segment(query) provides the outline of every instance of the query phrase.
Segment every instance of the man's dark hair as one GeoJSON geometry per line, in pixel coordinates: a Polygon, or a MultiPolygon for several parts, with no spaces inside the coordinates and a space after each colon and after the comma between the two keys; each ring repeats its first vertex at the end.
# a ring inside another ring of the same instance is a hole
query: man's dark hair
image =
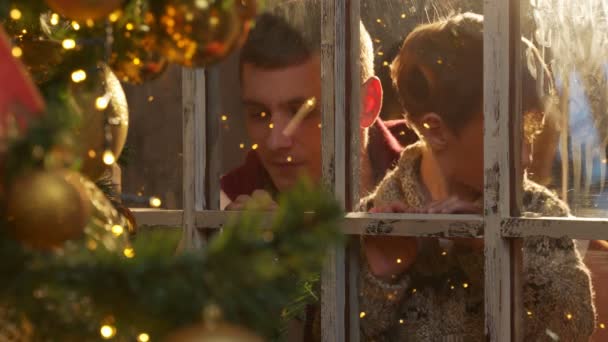
{"type": "MultiPolygon", "coordinates": [[[[279,69],[304,63],[316,54],[320,54],[321,46],[321,8],[319,0],[290,0],[273,7],[270,12],[261,14],[257,19],[255,25],[241,51],[240,58],[240,64],[250,63],[260,68],[273,69],[279,69]]],[[[361,77],[362,83],[374,75],[373,62],[373,48],[370,36],[364,26],[360,23],[360,47],[361,77]]]]}

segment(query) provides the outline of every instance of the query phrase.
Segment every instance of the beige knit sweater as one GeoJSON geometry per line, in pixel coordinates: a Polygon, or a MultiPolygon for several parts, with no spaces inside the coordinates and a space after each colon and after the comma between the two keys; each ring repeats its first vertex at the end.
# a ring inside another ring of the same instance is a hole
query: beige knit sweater
{"type": "MultiPolygon", "coordinates": [[[[410,269],[393,283],[384,282],[372,275],[366,261],[360,276],[360,310],[367,314],[360,321],[363,341],[484,341],[484,255],[465,246],[442,243],[436,239],[420,239],[419,250],[416,260],[410,269]]],[[[595,326],[595,318],[589,272],[583,264],[572,240],[567,238],[555,239],[540,237],[524,238],[523,246],[524,270],[524,323],[525,341],[587,341],[595,326]]],[[[405,148],[395,170],[388,174],[373,193],[362,201],[361,208],[366,209],[396,201],[401,201],[412,207],[421,207],[430,201],[428,193],[420,180],[420,165],[422,145],[418,143],[405,148]]],[[[524,207],[525,211],[548,216],[565,216],[569,214],[568,207],[545,188],[530,181],[525,181],[524,207]]],[[[367,232],[374,235],[380,232],[367,232]]]]}

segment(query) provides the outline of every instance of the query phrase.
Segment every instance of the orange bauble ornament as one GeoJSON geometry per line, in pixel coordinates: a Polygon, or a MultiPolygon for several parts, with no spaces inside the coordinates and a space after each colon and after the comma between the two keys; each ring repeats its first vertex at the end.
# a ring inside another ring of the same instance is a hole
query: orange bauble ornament
{"type": "Polygon", "coordinates": [[[61,15],[74,20],[100,19],[108,15],[113,11],[119,8],[125,0],[46,0],[49,7],[61,15]]]}
{"type": "Polygon", "coordinates": [[[171,61],[189,67],[200,67],[217,62],[227,56],[241,42],[246,30],[245,25],[247,13],[243,8],[239,1],[229,0],[208,0],[203,2],[195,0],[168,0],[159,16],[160,28],[163,36],[159,51],[171,61]]]}

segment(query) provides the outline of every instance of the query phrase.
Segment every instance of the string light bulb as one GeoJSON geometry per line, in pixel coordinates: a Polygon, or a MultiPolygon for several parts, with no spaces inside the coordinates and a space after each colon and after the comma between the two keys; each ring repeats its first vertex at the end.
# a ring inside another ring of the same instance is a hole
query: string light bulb
{"type": "Polygon", "coordinates": [[[366,315],[366,313],[362,311],[361,313],[360,311],[360,318],[364,318],[366,315]]]}
{"type": "Polygon", "coordinates": [[[138,342],[149,342],[150,340],[150,336],[146,333],[140,333],[137,338],[138,342]]]}
{"type": "Polygon", "coordinates": [[[73,72],[72,71],[71,78],[74,83],[79,83],[85,81],[87,77],[87,75],[85,71],[81,69],[80,69],[73,72]]]}
{"type": "Polygon", "coordinates": [[[253,150],[257,150],[259,146],[258,144],[253,144],[252,147],[253,150]]]}
{"type": "Polygon", "coordinates": [[[401,264],[402,263],[402,259],[399,258],[395,261],[399,264],[401,264]]]}
{"type": "Polygon", "coordinates": [[[469,287],[469,284],[467,283],[463,283],[462,287],[463,285],[463,289],[464,287],[465,289],[469,287]]]}
{"type": "Polygon", "coordinates": [[[71,25],[74,30],[76,31],[80,30],[80,24],[76,21],[72,21],[71,25]]]}
{"type": "Polygon", "coordinates": [[[123,255],[124,253],[125,257],[129,258],[129,259],[134,257],[135,256],[135,252],[133,248],[132,247],[128,247],[123,250],[123,255]]]}
{"type": "Polygon", "coordinates": [[[108,106],[110,101],[110,97],[106,95],[100,97],[98,97],[95,102],[96,109],[100,111],[106,110],[108,106]]]}
{"type": "Polygon", "coordinates": [[[228,116],[226,115],[222,115],[221,118],[222,121],[227,121],[228,120],[228,116]]]}
{"type": "Polygon", "coordinates": [[[107,165],[112,165],[115,163],[116,159],[114,153],[110,150],[105,150],[103,154],[103,162],[107,165]]]}
{"type": "Polygon", "coordinates": [[[134,27],[133,23],[130,23],[130,22],[125,25],[126,30],[131,31],[135,28],[134,27]]]}
{"type": "Polygon", "coordinates": [[[16,8],[14,8],[10,11],[10,15],[11,19],[16,20],[20,20],[22,18],[22,14],[20,10],[16,8]]]}
{"type": "Polygon", "coordinates": [[[21,48],[17,46],[16,46],[12,48],[11,52],[13,57],[18,58],[20,58],[23,54],[23,52],[21,48]]]}
{"type": "Polygon", "coordinates": [[[124,233],[124,228],[122,226],[118,225],[113,225],[115,226],[112,226],[111,230],[114,235],[118,237],[124,233]]]}
{"type": "Polygon", "coordinates": [[[159,208],[162,204],[162,203],[161,199],[155,196],[151,196],[149,200],[149,205],[154,208],[159,208]]]}
{"type": "Polygon", "coordinates": [[[141,60],[137,57],[136,56],[133,60],[133,64],[135,65],[139,65],[141,64],[141,60]]]}
{"type": "Polygon", "coordinates": [[[604,323],[600,323],[599,326],[601,329],[605,329],[606,327],[604,323]]]}
{"type": "Polygon", "coordinates": [[[116,11],[112,13],[108,16],[108,19],[112,22],[117,22],[120,16],[120,11],[116,11]]]}
{"type": "Polygon", "coordinates": [[[116,328],[114,326],[108,325],[103,325],[100,329],[100,333],[103,338],[106,339],[110,339],[115,336],[116,332],[116,328]]]}
{"type": "Polygon", "coordinates": [[[62,47],[66,50],[70,50],[75,48],[76,47],[76,43],[74,39],[64,39],[62,42],[62,47]]]}
{"type": "Polygon", "coordinates": [[[51,25],[55,26],[58,25],[59,21],[59,15],[56,13],[52,13],[51,16],[50,21],[51,25]]]}

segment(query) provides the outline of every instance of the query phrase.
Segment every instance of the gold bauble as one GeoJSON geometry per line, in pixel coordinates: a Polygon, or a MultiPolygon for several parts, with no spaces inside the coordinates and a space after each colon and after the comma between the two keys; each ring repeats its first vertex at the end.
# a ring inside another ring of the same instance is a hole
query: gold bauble
{"type": "Polygon", "coordinates": [[[61,15],[74,20],[101,19],[120,7],[124,0],[45,0],[49,7],[61,15]]]}
{"type": "Polygon", "coordinates": [[[91,206],[86,194],[76,181],[79,176],[77,173],[68,171],[44,171],[31,171],[19,176],[11,182],[7,197],[7,216],[9,223],[9,233],[18,240],[29,246],[40,249],[48,249],[59,246],[66,241],[81,237],[85,226],[91,214],[91,206]]]}
{"type": "Polygon", "coordinates": [[[87,76],[87,81],[73,85],[71,91],[81,114],[81,121],[76,132],[75,143],[83,162],[81,172],[93,181],[99,179],[110,166],[104,162],[103,157],[106,150],[111,152],[117,161],[126,141],[128,130],[129,114],[126,96],[118,79],[106,65],[102,65],[99,69],[97,74],[87,76]],[[107,108],[99,107],[99,100],[107,102],[107,108]],[[111,138],[108,145],[105,141],[108,137],[111,138]],[[105,131],[106,126],[109,132],[105,131]],[[106,137],[106,133],[110,134],[106,137]]]}
{"type": "Polygon", "coordinates": [[[55,41],[38,39],[30,39],[24,37],[15,41],[14,45],[19,47],[21,54],[19,57],[34,80],[38,84],[45,82],[52,78],[57,71],[57,67],[63,60],[64,51],[60,43],[55,41]]]}
{"type": "Polygon", "coordinates": [[[184,328],[169,336],[165,341],[168,342],[261,342],[264,340],[248,330],[244,328],[226,323],[209,323],[207,324],[199,324],[184,328]]]}
{"type": "Polygon", "coordinates": [[[200,0],[169,0],[163,8],[159,18],[162,34],[161,51],[170,61],[189,67],[201,67],[219,61],[234,49],[239,43],[244,32],[244,19],[238,1],[230,0],[206,0],[203,7],[200,0]]]}
{"type": "Polygon", "coordinates": [[[155,79],[165,71],[168,63],[165,57],[159,52],[158,45],[157,25],[154,14],[146,8],[139,8],[140,14],[137,21],[131,21],[129,17],[125,17],[114,24],[114,33],[113,51],[110,63],[110,67],[121,81],[127,83],[138,84],[155,79]]]}

